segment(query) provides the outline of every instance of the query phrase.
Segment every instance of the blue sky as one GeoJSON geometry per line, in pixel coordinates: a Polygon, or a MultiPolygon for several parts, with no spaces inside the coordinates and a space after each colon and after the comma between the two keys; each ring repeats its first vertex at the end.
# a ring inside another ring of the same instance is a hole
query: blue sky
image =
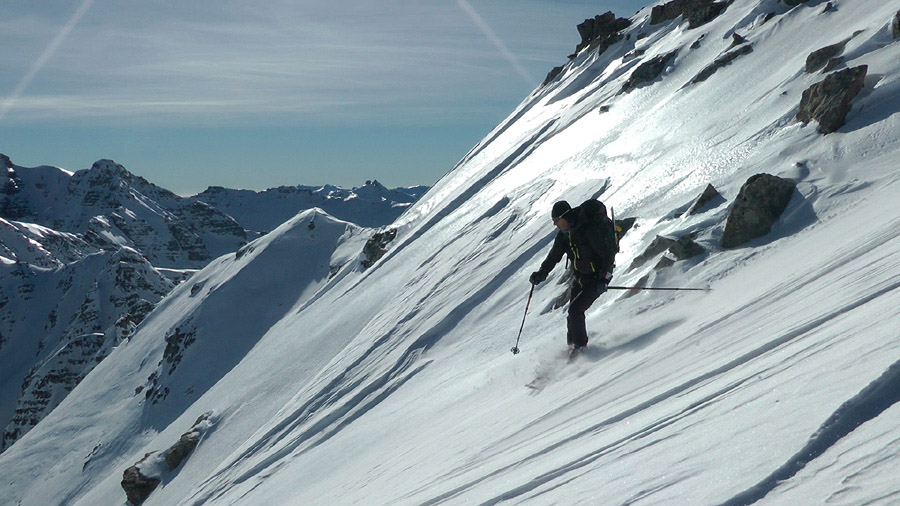
{"type": "Polygon", "coordinates": [[[575,24],[608,10],[627,18],[652,0],[343,0],[336,2],[261,0],[257,2],[54,0],[39,2],[5,2],[0,11],[0,150],[21,166],[56,165],[73,171],[89,167],[96,159],[111,158],[153,182],[187,196],[213,185],[254,189],[296,184],[357,186],[372,178],[391,186],[433,184],[540,83],[551,68],[564,63],[579,39],[575,24]]]}

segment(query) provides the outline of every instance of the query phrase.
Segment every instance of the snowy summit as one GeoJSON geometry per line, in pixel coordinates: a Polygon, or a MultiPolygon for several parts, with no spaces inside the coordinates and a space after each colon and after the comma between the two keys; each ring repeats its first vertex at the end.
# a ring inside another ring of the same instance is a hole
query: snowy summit
{"type": "Polygon", "coordinates": [[[173,291],[40,423],[0,455],[0,504],[287,505],[330,504],[894,504],[900,501],[900,428],[900,361],[896,333],[900,292],[900,177],[900,15],[897,3],[862,0],[674,0],[643,9],[630,19],[604,14],[580,24],[577,51],[454,168],[375,239],[347,222],[314,211],[297,216],[234,253],[221,256],[173,291]],[[539,268],[555,236],[549,210],[559,199],[577,204],[593,196],[613,209],[623,228],[613,286],[706,288],[710,291],[609,290],[587,311],[588,347],[570,364],[565,355],[567,273],[559,266],[534,291],[518,350],[510,354],[529,297],[529,274],[539,268]],[[378,250],[364,262],[360,250],[378,250]]]}

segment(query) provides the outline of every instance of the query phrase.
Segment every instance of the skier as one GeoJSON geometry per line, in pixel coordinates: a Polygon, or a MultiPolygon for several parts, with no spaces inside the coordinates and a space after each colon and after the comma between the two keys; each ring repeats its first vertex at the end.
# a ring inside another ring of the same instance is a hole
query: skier
{"type": "Polygon", "coordinates": [[[573,209],[566,201],[558,201],[552,206],[551,216],[554,224],[558,229],[552,248],[538,271],[532,273],[529,279],[534,286],[545,281],[550,272],[565,254],[572,263],[574,271],[574,275],[567,321],[567,342],[571,352],[576,353],[587,345],[588,339],[585,322],[585,312],[606,289],[611,280],[617,246],[615,238],[615,231],[606,215],[605,207],[599,201],[591,200],[573,209]]]}

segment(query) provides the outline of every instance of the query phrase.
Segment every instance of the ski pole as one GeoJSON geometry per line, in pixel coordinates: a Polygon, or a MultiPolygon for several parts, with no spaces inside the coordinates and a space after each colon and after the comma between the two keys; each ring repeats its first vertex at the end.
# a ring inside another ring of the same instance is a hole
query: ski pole
{"type": "Polygon", "coordinates": [[[531,287],[523,318],[517,338],[515,346],[511,350],[514,355],[519,353],[518,343],[521,336],[522,331],[524,327],[525,320],[533,293],[534,288],[535,284],[532,284],[531,287]]]}
{"type": "Polygon", "coordinates": [[[673,287],[651,287],[629,286],[607,286],[607,290],[644,290],[667,291],[703,291],[707,292],[711,291],[711,287],[701,288],[695,288],[673,287]]]}

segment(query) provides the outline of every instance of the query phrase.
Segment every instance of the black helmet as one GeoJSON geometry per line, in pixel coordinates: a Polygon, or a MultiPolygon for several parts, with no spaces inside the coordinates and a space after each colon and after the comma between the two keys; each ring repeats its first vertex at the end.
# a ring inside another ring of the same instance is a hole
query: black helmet
{"type": "Polygon", "coordinates": [[[562,200],[555,203],[552,207],[551,216],[554,221],[560,218],[565,218],[566,216],[572,209],[567,201],[562,200]]]}

